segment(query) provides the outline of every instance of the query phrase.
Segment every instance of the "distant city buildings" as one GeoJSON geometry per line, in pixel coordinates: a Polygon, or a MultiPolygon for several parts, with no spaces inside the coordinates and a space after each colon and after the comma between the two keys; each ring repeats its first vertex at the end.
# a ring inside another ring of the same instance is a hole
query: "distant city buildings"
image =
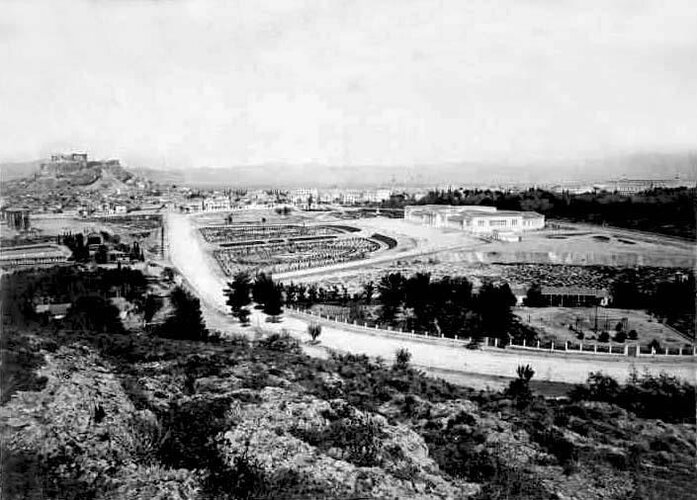
{"type": "Polygon", "coordinates": [[[519,234],[523,232],[543,229],[545,225],[545,217],[535,212],[502,211],[490,206],[469,205],[465,206],[441,205],[414,205],[405,207],[405,219],[412,222],[439,228],[450,228],[459,229],[473,234],[484,235],[507,241],[519,241],[519,234]]]}

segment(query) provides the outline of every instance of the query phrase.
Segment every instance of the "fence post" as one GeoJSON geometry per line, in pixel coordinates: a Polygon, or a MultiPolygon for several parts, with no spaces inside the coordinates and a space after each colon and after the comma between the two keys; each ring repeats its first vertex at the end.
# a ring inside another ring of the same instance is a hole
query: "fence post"
{"type": "Polygon", "coordinates": [[[551,342],[550,352],[553,352],[554,350],[554,341],[551,342]]]}
{"type": "Polygon", "coordinates": [[[525,347],[526,345],[526,340],[524,337],[522,341],[522,346],[525,347]]]}
{"type": "Polygon", "coordinates": [[[681,346],[679,349],[679,356],[682,356],[683,354],[683,349],[681,346]]]}
{"type": "Polygon", "coordinates": [[[597,344],[594,344],[594,353],[597,354],[597,344]]]}
{"type": "Polygon", "coordinates": [[[536,348],[539,349],[540,347],[540,342],[538,339],[536,343],[536,348]]]}
{"type": "Polygon", "coordinates": [[[651,355],[655,355],[656,354],[656,350],[655,347],[652,346],[651,349],[651,355]]]}
{"type": "Polygon", "coordinates": [[[624,355],[627,356],[629,355],[629,347],[630,346],[626,345],[624,347],[624,355]]]}
{"type": "Polygon", "coordinates": [[[498,347],[498,340],[499,340],[498,338],[494,338],[494,347],[498,347]]]}
{"type": "Polygon", "coordinates": [[[693,345],[693,356],[697,356],[697,345],[693,345]]]}
{"type": "Polygon", "coordinates": [[[569,345],[568,341],[565,341],[565,351],[568,351],[569,345]]]}
{"type": "Polygon", "coordinates": [[[669,352],[667,347],[666,347],[664,352],[664,356],[665,354],[667,357],[669,352]]]}
{"type": "Polygon", "coordinates": [[[582,352],[583,350],[583,344],[581,341],[579,344],[579,352],[582,352]]]}

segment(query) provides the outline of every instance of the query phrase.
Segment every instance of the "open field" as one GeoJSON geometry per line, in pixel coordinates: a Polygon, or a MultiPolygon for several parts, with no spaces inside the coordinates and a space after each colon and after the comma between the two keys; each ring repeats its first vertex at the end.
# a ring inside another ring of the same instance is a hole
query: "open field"
{"type": "MultiPolygon", "coordinates": [[[[513,311],[522,321],[532,326],[541,333],[540,338],[543,342],[547,340],[578,342],[576,332],[569,329],[569,325],[584,332],[584,342],[593,341],[599,336],[591,330],[595,325],[596,308],[575,308],[553,307],[536,308],[522,307],[513,311]]],[[[644,311],[608,308],[597,308],[597,322],[599,330],[606,330],[610,332],[610,337],[614,337],[616,324],[626,318],[628,331],[635,330],[638,337],[637,341],[626,340],[629,345],[637,344],[647,345],[653,340],[657,340],[664,347],[675,348],[689,344],[685,338],[676,333],[670,328],[654,319],[644,311]]]]}

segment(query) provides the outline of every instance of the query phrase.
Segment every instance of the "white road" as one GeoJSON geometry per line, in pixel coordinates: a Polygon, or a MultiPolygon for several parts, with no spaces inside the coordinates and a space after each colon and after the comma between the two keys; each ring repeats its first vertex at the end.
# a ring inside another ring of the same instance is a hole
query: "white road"
{"type": "MultiPolygon", "coordinates": [[[[657,374],[663,371],[697,384],[697,365],[694,357],[668,358],[661,357],[632,358],[494,350],[472,350],[407,337],[388,336],[351,328],[324,321],[320,344],[328,349],[382,357],[390,363],[397,349],[406,348],[413,354],[412,363],[433,373],[440,371],[463,374],[457,379],[465,384],[467,373],[480,375],[514,377],[518,365],[529,364],[537,371],[534,379],[570,383],[584,382],[590,371],[599,371],[623,381],[632,370],[657,374]]],[[[211,255],[203,249],[201,239],[190,217],[178,214],[167,214],[170,260],[201,299],[206,319],[210,327],[227,331],[248,332],[230,321],[223,291],[226,283],[226,278],[211,255]]],[[[306,332],[309,318],[285,313],[280,323],[267,323],[262,312],[254,311],[251,317],[252,325],[275,331],[285,330],[304,341],[308,339],[306,332]]],[[[306,350],[310,355],[327,355],[315,347],[306,350]]]]}

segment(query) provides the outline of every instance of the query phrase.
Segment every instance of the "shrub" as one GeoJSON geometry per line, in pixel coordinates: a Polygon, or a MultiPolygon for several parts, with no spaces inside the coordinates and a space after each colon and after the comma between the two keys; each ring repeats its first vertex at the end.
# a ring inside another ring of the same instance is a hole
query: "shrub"
{"type": "Polygon", "coordinates": [[[614,341],[620,343],[624,343],[627,338],[627,334],[623,331],[619,331],[615,334],[614,339],[614,341]]]}
{"type": "Polygon", "coordinates": [[[322,330],[322,326],[321,325],[316,323],[311,323],[313,324],[308,325],[307,329],[312,341],[316,341],[316,340],[320,335],[322,330]]]}
{"type": "Polygon", "coordinates": [[[639,417],[648,418],[659,418],[668,422],[695,422],[695,388],[689,384],[665,373],[655,376],[647,373],[640,377],[635,374],[631,376],[626,384],[622,386],[614,379],[599,373],[590,373],[586,384],[576,386],[569,394],[570,398],[575,401],[600,401],[614,404],[633,412],[639,417]]]}
{"type": "Polygon", "coordinates": [[[510,382],[509,386],[506,392],[508,395],[518,400],[519,403],[523,403],[529,400],[532,395],[529,387],[529,383],[535,373],[535,372],[530,365],[519,365],[516,370],[517,378],[510,382]]]}
{"type": "Polygon", "coordinates": [[[601,342],[605,343],[609,342],[610,338],[609,333],[606,331],[604,331],[600,333],[598,337],[598,341],[601,342]]]}
{"type": "Polygon", "coordinates": [[[406,370],[409,366],[410,361],[412,357],[411,352],[405,348],[401,348],[396,351],[395,358],[394,367],[395,369],[406,370]]]}
{"type": "Polygon", "coordinates": [[[628,334],[628,338],[631,340],[637,340],[638,336],[638,334],[636,330],[632,329],[633,330],[630,330],[628,334]]]}

